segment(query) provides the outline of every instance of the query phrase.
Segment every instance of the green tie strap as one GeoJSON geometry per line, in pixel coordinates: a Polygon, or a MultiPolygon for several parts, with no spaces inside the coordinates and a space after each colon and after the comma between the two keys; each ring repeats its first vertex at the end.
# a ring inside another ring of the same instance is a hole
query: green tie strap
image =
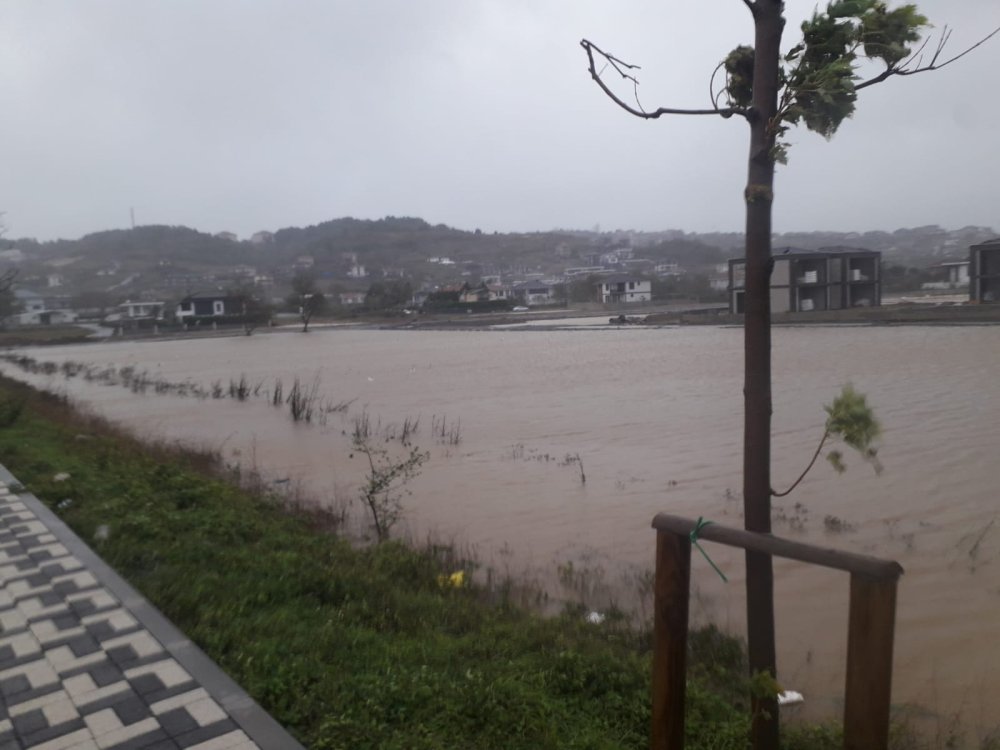
{"type": "Polygon", "coordinates": [[[714,562],[701,546],[698,540],[701,530],[713,522],[705,520],[700,516],[689,535],[690,542],[697,548],[722,580],[723,582],[728,583],[728,579],[718,566],[714,562]]]}

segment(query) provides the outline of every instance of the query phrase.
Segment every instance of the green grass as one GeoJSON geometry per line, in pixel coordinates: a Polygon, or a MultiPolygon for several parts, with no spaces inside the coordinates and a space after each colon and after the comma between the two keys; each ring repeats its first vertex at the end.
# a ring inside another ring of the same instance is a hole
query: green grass
{"type": "MultiPolygon", "coordinates": [[[[325,530],[314,514],[294,513],[211,474],[212,457],[161,446],[145,447],[96,420],[76,415],[64,402],[0,381],[0,405],[24,401],[23,409],[0,408],[0,462],[61,516],[87,542],[152,601],[309,748],[623,748],[648,744],[650,655],[648,638],[615,621],[598,627],[571,615],[548,619],[533,615],[477,588],[441,588],[437,575],[453,570],[438,551],[412,549],[396,542],[358,549],[325,530]],[[109,532],[105,541],[95,541],[95,532],[103,524],[109,532]],[[70,480],[54,482],[57,472],[69,472],[70,480]]],[[[690,688],[690,749],[743,750],[747,717],[734,706],[740,698],[712,688],[734,683],[734,676],[702,665],[690,688]]],[[[741,651],[722,637],[699,646],[707,654],[724,647],[738,665],[741,651]]]]}

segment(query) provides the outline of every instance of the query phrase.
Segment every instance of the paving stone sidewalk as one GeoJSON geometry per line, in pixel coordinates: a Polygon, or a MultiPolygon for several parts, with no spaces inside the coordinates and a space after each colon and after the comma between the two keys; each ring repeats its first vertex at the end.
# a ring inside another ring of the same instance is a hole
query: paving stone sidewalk
{"type": "Polygon", "coordinates": [[[112,570],[54,514],[31,494],[10,491],[17,481],[0,466],[0,750],[302,750],[302,746],[290,736],[237,685],[144,598],[112,570]]]}

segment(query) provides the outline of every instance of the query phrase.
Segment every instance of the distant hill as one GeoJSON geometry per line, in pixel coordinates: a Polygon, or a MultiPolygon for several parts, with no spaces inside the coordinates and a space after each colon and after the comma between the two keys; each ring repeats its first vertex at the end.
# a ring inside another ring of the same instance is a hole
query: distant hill
{"type": "MultiPolygon", "coordinates": [[[[16,256],[25,286],[57,286],[67,293],[102,291],[122,295],[155,294],[165,297],[201,289],[226,287],[235,279],[265,277],[278,287],[288,282],[295,268],[310,268],[322,281],[350,288],[365,288],[374,278],[409,278],[415,286],[499,275],[509,280],[528,275],[558,276],[567,268],[599,266],[602,258],[617,254],[637,264],[672,263],[695,273],[742,254],[743,236],[738,233],[687,233],[678,229],[659,232],[605,232],[566,230],[526,233],[484,233],[431,224],[420,218],[391,216],[376,220],[340,218],[305,227],[288,227],[255,235],[254,240],[235,241],[231,235],[213,235],[182,226],[145,226],[96,232],[75,240],[40,242],[30,239],[0,239],[0,250],[15,248],[21,252],[8,256],[8,263],[16,256]]],[[[813,248],[836,245],[856,246],[882,251],[887,263],[925,267],[944,259],[966,257],[968,246],[997,236],[992,229],[978,226],[949,231],[934,225],[893,231],[788,233],[775,235],[774,245],[813,248]]]]}
{"type": "Polygon", "coordinates": [[[182,226],[149,225],[128,229],[107,230],[86,235],[78,240],[63,240],[41,243],[30,240],[17,240],[14,245],[31,257],[44,261],[60,258],[76,257],[87,265],[137,262],[146,264],[164,259],[183,262],[207,263],[221,265],[245,262],[254,247],[223,239],[182,226]]]}

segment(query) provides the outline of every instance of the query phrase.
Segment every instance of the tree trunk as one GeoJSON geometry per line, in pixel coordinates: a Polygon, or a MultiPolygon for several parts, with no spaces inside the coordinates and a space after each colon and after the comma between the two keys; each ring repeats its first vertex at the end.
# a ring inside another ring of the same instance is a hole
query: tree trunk
{"type": "MultiPolygon", "coordinates": [[[[773,147],[776,138],[770,127],[777,110],[779,54],[784,21],[781,0],[757,0],[754,5],[755,31],[755,50],[752,109],[750,114],[751,138],[746,193],[745,369],[744,492],[745,529],[770,534],[770,422],[771,418],[770,317],[769,283],[771,268],[771,230],[774,170],[773,147]]],[[[746,556],[746,579],[749,668],[751,673],[766,672],[776,675],[772,561],[769,555],[747,551],[746,556]]],[[[779,730],[777,698],[753,696],[752,700],[753,720],[752,737],[754,750],[778,750],[779,730]]]]}

